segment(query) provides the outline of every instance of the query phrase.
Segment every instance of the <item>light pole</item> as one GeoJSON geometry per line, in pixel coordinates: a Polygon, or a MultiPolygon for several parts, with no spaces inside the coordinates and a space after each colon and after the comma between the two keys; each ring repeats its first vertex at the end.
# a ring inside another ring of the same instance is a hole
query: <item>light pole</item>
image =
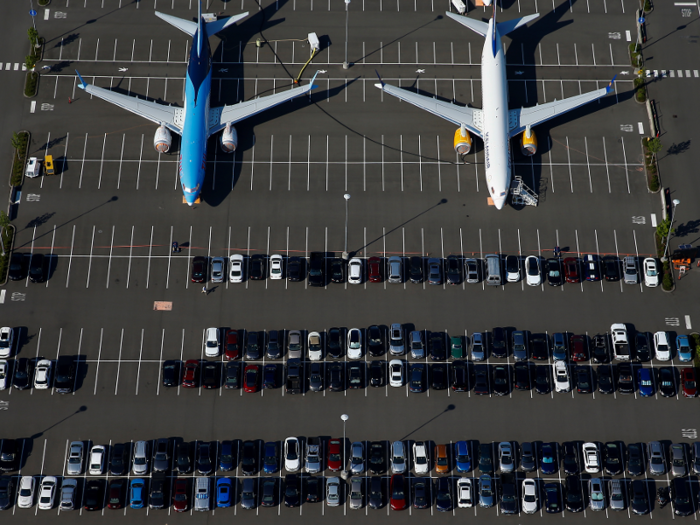
{"type": "Polygon", "coordinates": [[[349,5],[352,0],[345,0],[346,12],[346,21],[345,26],[346,30],[345,49],[345,60],[343,64],[343,69],[349,69],[348,54],[348,31],[349,5]]]}
{"type": "Polygon", "coordinates": [[[349,258],[348,247],[348,202],[350,198],[350,194],[344,194],[345,204],[345,212],[346,210],[345,219],[345,236],[344,251],[342,256],[345,261],[349,258]]]}
{"type": "Polygon", "coordinates": [[[348,473],[345,467],[346,467],[346,423],[349,418],[348,414],[342,414],[341,419],[343,422],[343,454],[342,465],[341,476],[343,479],[347,479],[348,473]]]}
{"type": "Polygon", "coordinates": [[[671,233],[674,220],[675,210],[680,203],[680,202],[677,198],[672,201],[673,206],[672,210],[671,221],[667,235],[667,240],[665,249],[664,254],[663,261],[666,261],[667,259],[666,255],[668,251],[671,233]]]}

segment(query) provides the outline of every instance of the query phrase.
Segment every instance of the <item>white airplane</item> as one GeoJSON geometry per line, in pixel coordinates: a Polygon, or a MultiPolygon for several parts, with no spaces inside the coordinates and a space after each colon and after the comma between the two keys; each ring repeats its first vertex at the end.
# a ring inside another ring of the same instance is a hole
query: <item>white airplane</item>
{"type": "Polygon", "coordinates": [[[532,127],[604,96],[612,91],[615,78],[604,88],[580,95],[527,108],[508,110],[508,89],[501,37],[521,27],[538,17],[539,13],[496,24],[496,5],[494,2],[492,18],[487,23],[449,12],[445,15],[485,37],[481,62],[482,92],[483,110],[464,107],[418,94],[386,84],[379,77],[380,83],[375,86],[390,94],[447,120],[458,126],[454,136],[454,147],[457,154],[465,155],[470,151],[472,142],[470,131],[484,140],[486,182],[493,204],[498,210],[502,209],[507,199],[511,176],[511,162],[510,139],[521,133],[521,150],[524,155],[530,156],[536,154],[537,140],[532,127]]]}

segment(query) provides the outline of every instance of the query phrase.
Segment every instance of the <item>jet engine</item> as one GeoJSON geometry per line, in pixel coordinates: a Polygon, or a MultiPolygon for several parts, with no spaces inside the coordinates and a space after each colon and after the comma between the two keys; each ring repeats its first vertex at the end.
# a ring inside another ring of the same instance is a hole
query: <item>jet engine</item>
{"type": "Polygon", "coordinates": [[[522,154],[526,156],[531,156],[535,154],[537,150],[537,139],[535,133],[531,129],[529,125],[521,136],[520,142],[521,150],[522,154]]]}
{"type": "Polygon", "coordinates": [[[155,132],[154,141],[154,147],[157,152],[162,153],[167,153],[171,147],[172,141],[172,137],[170,132],[165,126],[161,125],[155,132]]]}
{"type": "Polygon", "coordinates": [[[237,147],[238,138],[236,128],[227,123],[226,128],[222,132],[220,140],[220,145],[223,152],[228,153],[232,153],[237,147]]]}
{"type": "Polygon", "coordinates": [[[469,153],[472,145],[472,141],[471,137],[469,133],[464,125],[463,125],[455,131],[454,138],[454,148],[456,152],[461,155],[465,155],[469,153]]]}

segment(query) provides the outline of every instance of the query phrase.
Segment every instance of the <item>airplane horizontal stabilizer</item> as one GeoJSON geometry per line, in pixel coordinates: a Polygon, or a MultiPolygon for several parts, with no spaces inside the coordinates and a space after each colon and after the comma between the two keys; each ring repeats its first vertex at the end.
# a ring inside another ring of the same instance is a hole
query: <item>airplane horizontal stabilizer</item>
{"type": "Polygon", "coordinates": [[[539,13],[535,13],[527,16],[503,22],[497,23],[498,32],[500,36],[504,36],[513,31],[525,25],[531,21],[539,17],[539,13]]]}
{"type": "Polygon", "coordinates": [[[214,35],[219,32],[248,16],[248,12],[243,13],[219,20],[210,22],[207,22],[206,28],[208,36],[214,35]]]}
{"type": "Polygon", "coordinates": [[[157,16],[168,23],[184,32],[193,37],[196,31],[197,31],[198,25],[197,23],[192,21],[183,19],[156,11],[155,14],[157,16]]]}
{"type": "Polygon", "coordinates": [[[446,12],[446,15],[450,18],[470,29],[476,33],[480,35],[485,37],[487,33],[489,27],[487,23],[464,16],[455,14],[450,12],[446,12]]]}

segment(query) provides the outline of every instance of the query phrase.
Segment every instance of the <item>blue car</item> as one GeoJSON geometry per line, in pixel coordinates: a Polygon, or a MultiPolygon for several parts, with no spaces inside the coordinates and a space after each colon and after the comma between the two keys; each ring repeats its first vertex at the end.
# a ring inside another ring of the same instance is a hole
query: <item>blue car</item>
{"type": "Polygon", "coordinates": [[[144,507],[145,501],[146,490],[145,489],[145,480],[141,478],[135,478],[130,481],[129,496],[129,504],[132,509],[140,509],[144,507]]]}
{"type": "Polygon", "coordinates": [[[219,469],[223,471],[229,471],[233,469],[233,443],[227,440],[221,442],[219,453],[219,469]]]}
{"type": "Polygon", "coordinates": [[[637,374],[637,378],[640,395],[643,397],[648,397],[653,396],[655,391],[653,377],[651,368],[639,368],[637,374]]]}
{"type": "Polygon", "coordinates": [[[231,506],[232,498],[232,483],[230,479],[226,477],[222,477],[217,479],[216,486],[216,501],[217,507],[222,508],[226,508],[231,506]]]}
{"type": "Polygon", "coordinates": [[[676,339],[676,347],[679,359],[682,362],[688,362],[692,360],[692,348],[691,350],[689,339],[687,335],[678,335],[676,339]]]}
{"type": "Polygon", "coordinates": [[[556,445],[553,443],[543,443],[541,449],[541,457],[540,468],[543,475],[550,475],[556,473],[558,467],[558,463],[556,457],[556,445]]]}
{"type": "Polygon", "coordinates": [[[271,474],[277,472],[278,468],[278,458],[279,454],[278,449],[278,444],[275,442],[269,442],[264,444],[264,460],[263,458],[264,472],[266,474],[271,474]]]}
{"type": "Polygon", "coordinates": [[[471,459],[468,445],[466,441],[459,441],[455,443],[455,454],[456,468],[458,472],[463,473],[471,471],[471,459]]]}

